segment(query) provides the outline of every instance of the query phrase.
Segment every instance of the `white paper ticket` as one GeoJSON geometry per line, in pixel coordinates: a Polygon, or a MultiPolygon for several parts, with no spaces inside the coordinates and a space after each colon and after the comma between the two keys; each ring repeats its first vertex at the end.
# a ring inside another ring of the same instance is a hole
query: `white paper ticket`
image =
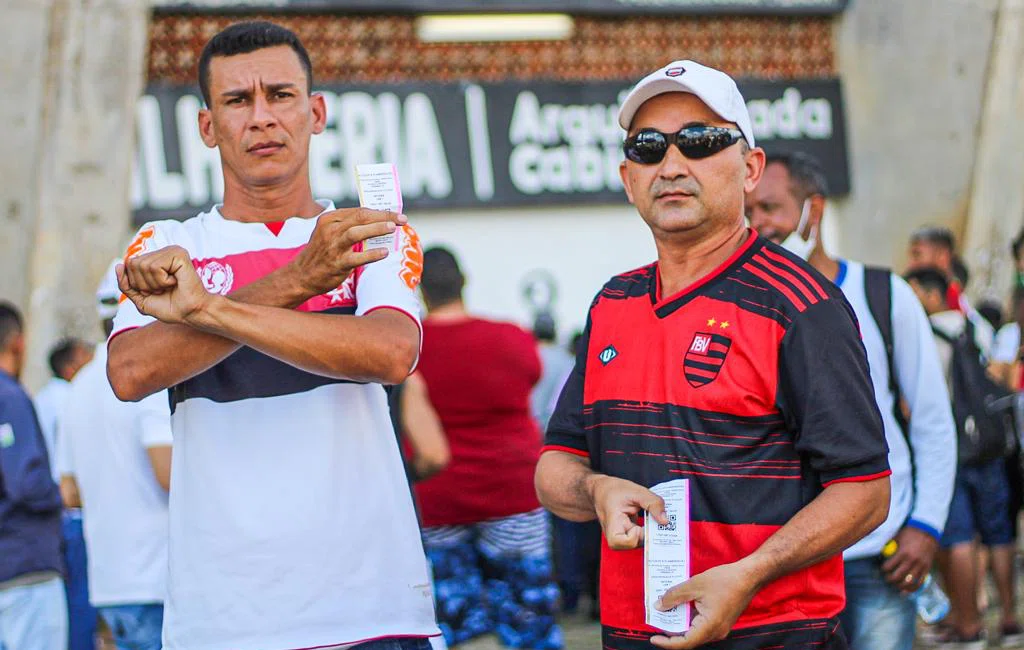
{"type": "MultiPolygon", "coordinates": [[[[362,164],[356,165],[356,177],[360,206],[366,208],[401,213],[403,208],[402,198],[396,165],[392,163],[382,163],[380,164],[362,164]]],[[[373,248],[392,248],[398,251],[398,242],[393,233],[367,239],[363,248],[368,249],[373,248]]]]}
{"type": "Polygon", "coordinates": [[[688,630],[690,625],[690,604],[686,603],[666,612],[657,611],[655,604],[668,590],[690,578],[690,545],[689,534],[690,512],[690,492],[688,479],[679,479],[656,485],[650,489],[664,500],[668,524],[659,524],[653,517],[645,513],[644,530],[644,571],[646,624],[670,633],[682,633],[688,630]]]}

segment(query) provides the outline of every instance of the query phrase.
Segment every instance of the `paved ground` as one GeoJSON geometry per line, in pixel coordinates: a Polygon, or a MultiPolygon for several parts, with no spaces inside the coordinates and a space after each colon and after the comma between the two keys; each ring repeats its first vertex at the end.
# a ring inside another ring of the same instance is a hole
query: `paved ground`
{"type": "MultiPolygon", "coordinates": [[[[566,650],[600,650],[600,628],[598,624],[591,621],[585,616],[577,615],[564,618],[562,622],[566,640],[566,650]]],[[[505,650],[493,636],[485,636],[459,646],[459,650],[505,650]]],[[[990,637],[998,631],[998,619],[996,607],[990,607],[988,613],[988,628],[990,637]]],[[[917,643],[914,650],[923,650],[929,646],[917,643]]],[[[995,601],[995,594],[990,584],[990,602],[995,601]]],[[[1018,597],[1018,608],[1024,617],[1024,608],[1018,597]]],[[[1018,567],[1018,584],[1022,576],[1020,561],[1018,567]]],[[[1002,647],[994,641],[988,645],[992,648],[1002,647]]],[[[1018,593],[1022,592],[1018,585],[1018,593]]],[[[1013,646],[1019,648],[1024,646],[1013,646]]]]}

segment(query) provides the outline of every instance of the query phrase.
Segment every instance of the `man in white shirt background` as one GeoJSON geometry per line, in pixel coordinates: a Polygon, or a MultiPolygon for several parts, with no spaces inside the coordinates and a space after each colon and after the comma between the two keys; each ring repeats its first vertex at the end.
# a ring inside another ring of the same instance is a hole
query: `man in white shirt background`
{"type": "Polygon", "coordinates": [[[809,155],[798,153],[769,157],[761,181],[746,197],[746,215],[759,234],[795,252],[840,287],[857,315],[867,353],[876,400],[884,421],[891,471],[891,502],[887,521],[844,553],[847,605],[841,619],[852,650],[910,650],[914,640],[916,607],[905,595],[919,588],[929,571],[941,537],[952,493],[956,468],[956,433],[948,396],[927,316],[909,286],[900,277],[887,271],[867,269],[861,263],[829,256],[819,235],[828,191],[821,164],[809,155]],[[881,563],[882,548],[893,538],[898,544],[896,555],[881,563]],[[911,418],[908,424],[900,411],[902,399],[910,409],[911,418]],[[884,295],[876,317],[874,310],[872,295],[884,295]]]}
{"type": "MultiPolygon", "coordinates": [[[[170,413],[166,393],[156,393],[136,403],[119,401],[106,378],[106,343],[97,346],[95,356],[71,382],[57,447],[62,495],[66,505],[83,508],[85,540],[88,553],[89,598],[106,623],[119,650],[160,650],[167,568],[168,505],[171,459],[170,413]]],[[[119,292],[113,264],[97,290],[98,310],[105,334],[110,335],[119,292]]]]}
{"type": "MultiPolygon", "coordinates": [[[[62,514],[63,553],[67,572],[65,578],[68,612],[69,650],[94,650],[97,619],[97,613],[89,603],[86,550],[83,534],[81,513],[78,508],[66,506],[62,514]]],[[[74,338],[64,338],[56,343],[51,349],[48,360],[52,375],[46,384],[38,391],[33,400],[50,463],[54,481],[59,483],[60,479],[56,461],[57,438],[59,434],[60,421],[70,390],[70,383],[79,370],[93,358],[93,346],[74,338]]]]}

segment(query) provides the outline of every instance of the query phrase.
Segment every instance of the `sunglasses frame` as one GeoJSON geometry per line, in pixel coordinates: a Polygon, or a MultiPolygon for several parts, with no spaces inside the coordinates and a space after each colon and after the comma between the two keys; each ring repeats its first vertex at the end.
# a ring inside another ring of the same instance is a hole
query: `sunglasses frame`
{"type": "Polygon", "coordinates": [[[627,159],[638,164],[651,165],[662,162],[670,146],[675,145],[684,156],[690,159],[703,159],[714,155],[744,139],[744,135],[738,128],[703,125],[692,125],[684,127],[677,132],[671,133],[665,133],[653,128],[646,128],[642,129],[632,136],[626,138],[623,144],[623,153],[627,159]],[[631,151],[636,145],[640,136],[652,133],[660,135],[666,144],[658,160],[646,161],[641,159],[637,156],[631,155],[631,151]],[[701,148],[701,145],[686,144],[686,139],[704,137],[709,136],[720,138],[728,135],[728,140],[721,140],[704,152],[695,152],[695,148],[701,148]]]}

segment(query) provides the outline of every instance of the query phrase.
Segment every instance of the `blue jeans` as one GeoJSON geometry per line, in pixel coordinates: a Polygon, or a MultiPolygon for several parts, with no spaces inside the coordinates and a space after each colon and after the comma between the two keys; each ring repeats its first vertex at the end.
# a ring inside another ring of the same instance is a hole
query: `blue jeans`
{"type": "Polygon", "coordinates": [[[1013,542],[1013,529],[1010,516],[1010,488],[1004,460],[998,459],[978,466],[960,466],[957,471],[955,485],[947,521],[941,541],[941,547],[946,548],[973,541],[978,534],[985,546],[1003,546],[1013,542]]]}
{"type": "Polygon", "coordinates": [[[57,576],[43,582],[0,590],[0,650],[66,650],[68,641],[67,605],[63,580],[57,576]]]}
{"type": "Polygon", "coordinates": [[[164,608],[162,604],[144,604],[101,607],[98,611],[109,627],[118,650],[161,650],[162,644],[161,640],[164,608]]]}
{"type": "Polygon", "coordinates": [[[393,637],[360,644],[352,648],[352,650],[431,650],[431,644],[427,638],[417,637],[393,637]]]}
{"type": "Polygon", "coordinates": [[[64,556],[68,573],[66,581],[67,601],[69,624],[69,650],[95,650],[95,638],[97,623],[97,610],[91,606],[89,601],[87,567],[87,558],[81,511],[64,511],[62,523],[64,542],[64,556]]]}
{"type": "Polygon", "coordinates": [[[902,595],[886,581],[881,571],[879,558],[872,557],[844,562],[847,602],[845,610],[839,616],[851,650],[911,650],[914,641],[916,609],[913,600],[902,595]]]}

